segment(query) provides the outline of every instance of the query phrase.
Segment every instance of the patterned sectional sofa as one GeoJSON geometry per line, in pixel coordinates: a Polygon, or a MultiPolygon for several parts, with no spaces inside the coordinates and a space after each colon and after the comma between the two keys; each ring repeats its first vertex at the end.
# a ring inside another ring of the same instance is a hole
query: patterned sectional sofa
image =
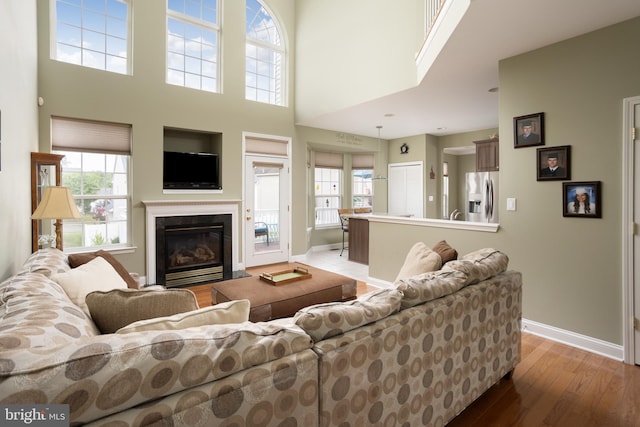
{"type": "Polygon", "coordinates": [[[20,271],[0,284],[0,404],[69,404],[72,423],[108,426],[146,425],[289,426],[393,425],[422,426],[446,424],[492,385],[513,370],[520,359],[521,273],[507,270],[508,256],[494,249],[484,249],[447,263],[441,270],[398,280],[392,289],[382,289],[348,302],[322,304],[301,309],[294,317],[267,322],[209,325],[177,330],[155,330],[122,334],[101,334],[90,317],[74,304],[50,275],[70,270],[66,256],[53,248],[31,254],[20,271]]]}

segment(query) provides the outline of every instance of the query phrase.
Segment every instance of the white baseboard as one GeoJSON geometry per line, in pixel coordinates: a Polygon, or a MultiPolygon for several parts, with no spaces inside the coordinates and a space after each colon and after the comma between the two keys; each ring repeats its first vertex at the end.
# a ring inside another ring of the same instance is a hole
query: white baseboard
{"type": "Polygon", "coordinates": [[[624,361],[624,350],[622,346],[573,332],[565,330],[526,319],[522,319],[522,331],[530,333],[548,339],[591,352],[613,359],[620,361],[624,361]]]}
{"type": "Polygon", "coordinates": [[[369,276],[367,278],[367,284],[380,288],[391,288],[393,287],[393,283],[391,282],[376,278],[369,276]]]}

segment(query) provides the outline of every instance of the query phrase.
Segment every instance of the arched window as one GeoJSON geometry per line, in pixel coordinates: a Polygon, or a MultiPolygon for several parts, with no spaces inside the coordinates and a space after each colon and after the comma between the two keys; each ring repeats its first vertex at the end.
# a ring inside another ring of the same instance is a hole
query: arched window
{"type": "Polygon", "coordinates": [[[246,99],[276,105],[285,105],[285,54],[284,41],[277,21],[263,3],[258,0],[246,0],[246,70],[245,95],[246,99]]]}

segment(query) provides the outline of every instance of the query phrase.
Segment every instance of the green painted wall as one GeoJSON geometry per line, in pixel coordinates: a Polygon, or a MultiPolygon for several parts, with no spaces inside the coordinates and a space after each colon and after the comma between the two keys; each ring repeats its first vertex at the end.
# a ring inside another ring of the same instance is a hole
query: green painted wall
{"type": "Polygon", "coordinates": [[[640,56],[634,55],[640,35],[640,17],[626,22],[502,61],[499,65],[500,81],[500,197],[499,204],[500,228],[497,233],[476,232],[372,223],[370,249],[370,276],[393,280],[411,246],[419,240],[432,244],[444,238],[463,254],[481,247],[495,247],[510,255],[510,268],[523,272],[524,288],[523,302],[525,318],[613,343],[622,345],[621,221],[622,99],[640,94],[640,56]],[[572,145],[572,181],[602,181],[602,219],[562,217],[562,181],[536,182],[536,147],[513,149],[513,117],[545,112],[546,146],[572,145]],[[506,197],[517,198],[517,211],[506,211],[506,197]]]}
{"type": "MultiPolygon", "coordinates": [[[[393,280],[410,246],[417,240],[432,242],[445,239],[462,253],[486,246],[498,247],[510,256],[510,267],[523,272],[525,318],[618,344],[622,343],[621,304],[621,225],[622,98],[640,95],[640,57],[634,54],[640,37],[640,18],[500,61],[500,232],[488,233],[380,224],[372,225],[370,276],[393,280]],[[572,145],[572,180],[602,180],[603,219],[562,218],[561,182],[537,182],[535,178],[536,147],[514,149],[510,142],[513,117],[545,111],[547,146],[572,145]],[[504,210],[506,197],[517,197],[518,211],[504,210]]],[[[37,149],[36,134],[39,130],[39,149],[48,152],[50,115],[60,115],[133,124],[133,237],[137,250],[118,258],[132,271],[144,272],[144,209],[140,201],[178,197],[163,195],[160,186],[160,162],[163,126],[223,132],[223,195],[191,196],[187,198],[242,199],[241,132],[246,131],[293,137],[292,182],[293,254],[301,254],[308,248],[309,207],[308,141],[332,145],[336,133],[296,127],[292,107],[274,107],[244,101],[242,80],[231,77],[243,74],[243,55],[232,48],[224,50],[224,94],[209,94],[164,84],[164,3],[156,0],[137,0],[134,36],[134,75],[120,76],[49,60],[49,2],[37,2],[37,59],[33,48],[35,2],[11,0],[0,5],[0,28],[2,52],[12,66],[0,69],[0,108],[2,112],[2,167],[0,185],[5,205],[0,209],[1,229],[17,243],[0,250],[0,274],[5,277],[24,261],[30,250],[28,153],[37,149]],[[36,108],[36,96],[44,97],[44,107],[36,108]]],[[[269,2],[287,28],[290,53],[289,76],[294,75],[298,5],[294,0],[273,0],[269,2]]],[[[226,1],[223,10],[226,23],[244,18],[243,2],[226,1]]],[[[243,27],[225,29],[226,46],[243,46],[243,27]]],[[[431,156],[428,145],[434,142],[427,137],[425,159],[431,156]]],[[[297,93],[289,92],[289,105],[293,105],[297,93]]],[[[386,176],[386,158],[380,166],[386,176]]],[[[326,241],[339,242],[337,235],[326,241]]]]}
{"type": "MultiPolygon", "coordinates": [[[[154,0],[134,1],[133,56],[133,75],[120,75],[64,63],[49,59],[49,2],[40,2],[38,9],[38,93],[46,101],[39,111],[40,151],[50,151],[50,117],[54,115],[133,124],[132,169],[133,243],[138,250],[118,258],[132,271],[145,272],[145,235],[144,200],[181,199],[243,199],[242,131],[282,136],[294,136],[293,89],[288,94],[288,107],[279,107],[244,100],[244,25],[224,25],[224,47],[222,57],[223,91],[217,94],[165,84],[166,3],[154,0]],[[222,133],[222,173],[223,195],[163,195],[162,190],[162,152],[164,127],[222,133]]],[[[295,57],[295,5],[293,0],[271,0],[269,4],[287,30],[287,47],[291,55],[286,74],[292,76],[295,57]]],[[[244,2],[225,1],[220,20],[225,23],[244,22],[245,9],[244,2]]],[[[294,142],[292,149],[294,162],[304,158],[304,148],[294,142]]],[[[305,188],[293,182],[293,194],[304,192],[305,188]]],[[[302,216],[294,205],[291,216],[302,216]]],[[[303,213],[306,206],[299,205],[303,213]]]]}

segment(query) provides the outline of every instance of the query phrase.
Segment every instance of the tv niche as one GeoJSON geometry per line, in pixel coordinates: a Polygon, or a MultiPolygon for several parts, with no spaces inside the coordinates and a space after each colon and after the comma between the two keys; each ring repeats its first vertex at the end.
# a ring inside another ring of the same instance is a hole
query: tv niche
{"type": "Polygon", "coordinates": [[[163,158],[163,190],[221,190],[221,156],[220,152],[221,142],[221,134],[169,128],[165,128],[164,133],[163,158]]]}

